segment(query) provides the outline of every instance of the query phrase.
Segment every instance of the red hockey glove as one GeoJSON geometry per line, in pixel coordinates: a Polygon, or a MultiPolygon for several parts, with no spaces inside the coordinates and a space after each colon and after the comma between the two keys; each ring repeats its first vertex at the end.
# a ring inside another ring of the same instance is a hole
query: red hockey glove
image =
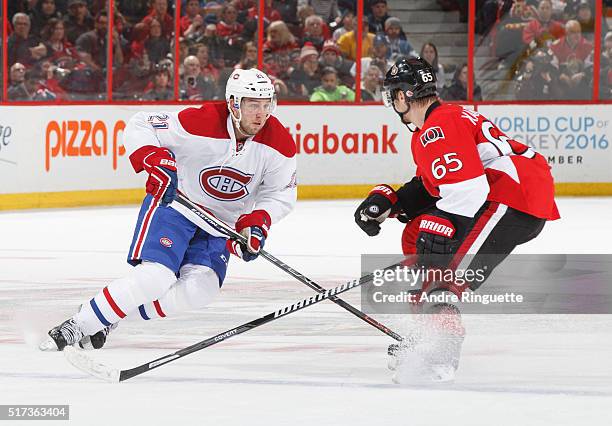
{"type": "Polygon", "coordinates": [[[247,240],[247,244],[238,243],[234,241],[228,241],[228,248],[232,254],[234,254],[246,261],[254,260],[259,254],[259,252],[263,247],[268,234],[269,227],[271,226],[271,219],[268,213],[263,210],[256,210],[248,214],[244,214],[239,217],[235,226],[236,231],[244,236],[247,240]]]}
{"type": "Polygon", "coordinates": [[[359,205],[354,214],[354,217],[357,224],[368,236],[376,236],[380,231],[380,224],[392,213],[392,209],[398,201],[397,195],[392,187],[382,184],[373,188],[363,202],[359,205]]]}
{"type": "Polygon", "coordinates": [[[163,205],[169,204],[175,197],[178,181],[176,163],[173,155],[169,149],[157,147],[144,147],[151,148],[147,154],[142,159],[142,166],[149,174],[146,184],[146,192],[151,195],[163,205]]]}

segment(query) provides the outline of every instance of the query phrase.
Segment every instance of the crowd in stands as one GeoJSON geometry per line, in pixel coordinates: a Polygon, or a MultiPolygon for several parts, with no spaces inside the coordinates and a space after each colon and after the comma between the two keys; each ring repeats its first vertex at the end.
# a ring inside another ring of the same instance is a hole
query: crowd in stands
{"type": "MultiPolygon", "coordinates": [[[[105,100],[107,95],[107,74],[112,63],[112,100],[145,101],[188,100],[195,101],[224,99],[224,82],[234,68],[254,68],[258,62],[258,0],[113,0],[112,34],[108,34],[108,0],[10,0],[8,4],[7,72],[9,84],[7,91],[9,100],[105,100]],[[175,33],[176,1],[181,2],[177,37],[175,33]],[[108,42],[112,42],[112,58],[108,58],[108,42]]],[[[397,58],[419,55],[431,63],[436,74],[440,96],[446,100],[467,100],[468,66],[446,67],[441,63],[436,45],[430,41],[414,48],[399,19],[393,15],[386,0],[365,0],[361,52],[358,56],[356,0],[265,0],[262,54],[264,71],[270,75],[281,100],[322,102],[353,101],[356,95],[356,62],[361,56],[361,100],[380,102],[383,77],[397,58]]],[[[516,98],[521,99],[587,99],[591,97],[593,56],[594,0],[477,0],[477,30],[497,60],[496,67],[508,69],[516,83],[516,98]]],[[[602,43],[600,96],[610,98],[612,33],[607,33],[602,43]]],[[[467,0],[437,0],[443,10],[458,10],[460,22],[467,22],[467,0]]],[[[487,96],[475,82],[473,98],[479,100],[487,96]]]]}
{"type": "MultiPolygon", "coordinates": [[[[591,100],[593,87],[594,37],[595,22],[594,18],[595,0],[478,0],[478,10],[476,22],[477,32],[495,60],[491,63],[485,64],[485,68],[493,66],[504,73],[506,79],[515,82],[514,96],[519,100],[591,100]]],[[[610,99],[610,79],[606,71],[609,67],[605,50],[602,43],[600,95],[604,99],[610,99]]],[[[607,32],[606,21],[602,20],[602,39],[607,32]]],[[[494,99],[495,93],[484,95],[494,99]]]]}

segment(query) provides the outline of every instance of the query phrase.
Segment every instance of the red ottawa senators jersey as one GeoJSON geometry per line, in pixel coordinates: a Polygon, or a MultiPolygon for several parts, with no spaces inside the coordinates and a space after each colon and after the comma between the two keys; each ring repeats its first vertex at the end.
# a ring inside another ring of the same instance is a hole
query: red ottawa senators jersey
{"type": "Polygon", "coordinates": [[[417,167],[417,175],[421,177],[426,188],[431,195],[442,198],[435,204],[440,210],[472,218],[485,201],[499,202],[517,210],[543,219],[554,220],[560,217],[554,199],[554,184],[549,165],[544,157],[523,143],[510,139],[490,121],[477,112],[458,105],[435,103],[428,109],[423,127],[412,134],[411,150],[417,167]]]}

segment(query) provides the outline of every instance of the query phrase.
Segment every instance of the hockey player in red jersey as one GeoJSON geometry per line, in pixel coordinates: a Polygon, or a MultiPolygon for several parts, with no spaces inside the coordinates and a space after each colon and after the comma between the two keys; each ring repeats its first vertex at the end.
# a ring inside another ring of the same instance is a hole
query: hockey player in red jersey
{"type": "MultiPolygon", "coordinates": [[[[418,266],[441,268],[485,268],[487,278],[493,270],[517,246],[533,239],[541,232],[546,221],[558,219],[559,215],[554,199],[554,183],[546,159],[525,144],[509,138],[482,114],[458,105],[441,103],[437,97],[435,73],[430,65],[421,58],[399,59],[385,75],[383,97],[385,105],[394,109],[402,122],[412,131],[411,150],[417,169],[415,177],[396,191],[388,185],[375,186],[354,213],[359,227],[371,237],[380,233],[380,225],[387,217],[397,217],[407,223],[402,238],[402,247],[405,254],[415,254],[418,266]]],[[[464,332],[458,307],[445,302],[431,306],[420,306],[420,312],[433,313],[429,320],[447,332],[443,356],[436,356],[431,369],[432,378],[439,380],[451,379],[457,367],[464,332]]],[[[458,296],[465,291],[475,291],[481,282],[465,287],[429,282],[424,283],[421,291],[432,294],[449,292],[458,296]]],[[[389,352],[397,353],[397,346],[389,352]]]]}
{"type": "Polygon", "coordinates": [[[126,318],[143,321],[171,316],[182,311],[201,308],[211,302],[218,294],[225,278],[230,253],[248,262],[256,258],[264,244],[271,226],[289,213],[296,203],[296,147],[291,135],[273,114],[276,103],[274,86],[264,72],[254,69],[233,71],[226,84],[226,104],[208,103],[199,108],[191,107],[178,112],[138,113],[129,122],[124,133],[124,142],[134,171],[147,173],[146,196],[141,207],[127,261],[134,267],[126,276],[113,281],[84,303],[75,315],[49,331],[49,338],[40,345],[41,350],[53,351],[62,350],[69,344],[99,348],[104,344],[108,332],[120,321],[126,318]],[[219,219],[234,226],[248,241],[244,244],[231,241],[214,229],[202,230],[170,205],[177,191],[204,208],[219,219]]]}

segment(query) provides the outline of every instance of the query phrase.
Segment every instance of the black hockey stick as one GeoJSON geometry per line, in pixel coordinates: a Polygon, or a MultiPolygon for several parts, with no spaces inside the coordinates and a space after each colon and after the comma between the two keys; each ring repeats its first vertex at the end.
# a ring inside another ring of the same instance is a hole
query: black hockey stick
{"type": "MultiPolygon", "coordinates": [[[[177,194],[174,201],[169,205],[184,215],[186,208],[192,215],[189,217],[197,226],[202,227],[198,222],[203,221],[217,231],[228,236],[232,239],[245,244],[247,242],[245,237],[237,232],[231,227],[192,202],[181,194],[177,194]],[[192,220],[193,214],[199,220],[192,220]]],[[[398,342],[402,342],[404,338],[383,324],[359,310],[350,304],[339,298],[332,295],[329,300],[335,303],[351,313],[389,336],[398,342]]],[[[319,293],[324,293],[326,289],[267,252],[262,249],[260,255],[282,270],[319,293]]]]}
{"type": "MultiPolygon", "coordinates": [[[[68,345],[63,352],[68,361],[79,369],[89,374],[110,382],[121,382],[142,374],[185,356],[216,344],[270,322],[310,306],[371,281],[373,277],[373,272],[356,280],[350,281],[339,286],[314,295],[300,301],[284,307],[259,318],[243,324],[170,354],[133,368],[125,370],[114,369],[97,362],[84,351],[68,345]]],[[[390,269],[402,264],[398,263],[384,269],[390,269]]]]}

